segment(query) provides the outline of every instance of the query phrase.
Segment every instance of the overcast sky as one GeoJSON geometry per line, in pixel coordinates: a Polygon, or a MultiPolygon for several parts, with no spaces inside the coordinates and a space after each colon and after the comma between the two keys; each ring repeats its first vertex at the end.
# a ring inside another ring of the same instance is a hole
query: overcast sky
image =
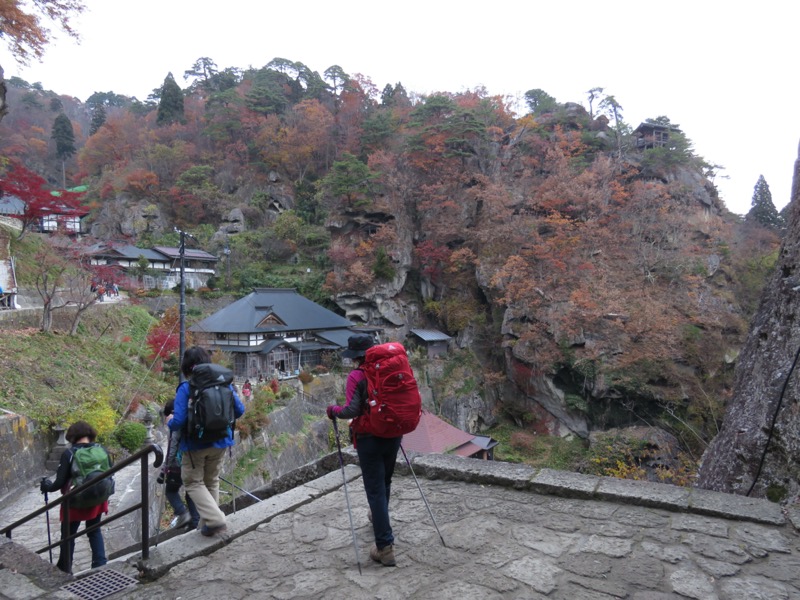
{"type": "Polygon", "coordinates": [[[623,106],[623,119],[634,127],[645,119],[664,115],[681,127],[705,161],[726,167],[716,182],[727,208],[742,215],[749,210],[756,180],[764,174],[777,209],[788,203],[794,162],[800,140],[800,111],[795,109],[800,93],[796,36],[800,5],[787,0],[764,0],[754,3],[708,0],[659,2],[642,0],[543,2],[531,0],[477,3],[446,0],[407,0],[395,3],[355,0],[280,3],[245,0],[86,0],[88,10],[74,22],[83,42],[58,38],[48,47],[43,61],[24,68],[14,63],[4,45],[0,50],[0,62],[7,74],[83,100],[96,91],[108,91],[144,99],[171,73],[184,88],[183,74],[199,57],[209,57],[220,67],[262,67],[276,56],[303,63],[319,73],[336,64],[348,73],[368,76],[378,88],[401,82],[408,91],[423,94],[439,91],[458,92],[483,86],[492,94],[520,96],[529,89],[541,88],[561,102],[586,103],[586,90],[601,86],[623,106]]]}

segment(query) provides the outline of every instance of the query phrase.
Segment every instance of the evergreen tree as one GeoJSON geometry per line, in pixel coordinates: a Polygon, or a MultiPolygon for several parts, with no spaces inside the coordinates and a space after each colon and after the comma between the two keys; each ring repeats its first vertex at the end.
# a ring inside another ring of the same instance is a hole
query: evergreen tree
{"type": "Polygon", "coordinates": [[[60,113],[55,119],[52,129],[51,138],[56,142],[56,153],[59,159],[64,160],[75,154],[76,150],[74,143],[75,142],[74,133],[71,121],[64,113],[60,113]]]}
{"type": "Polygon", "coordinates": [[[72,124],[68,117],[62,112],[55,118],[51,134],[51,138],[55,141],[57,157],[62,161],[62,186],[66,188],[65,167],[65,161],[76,152],[74,133],[72,124]]]}
{"type": "Polygon", "coordinates": [[[104,104],[97,104],[92,112],[92,118],[90,126],[90,136],[95,134],[106,121],[107,115],[104,104]]]}
{"type": "Polygon", "coordinates": [[[185,122],[184,111],[184,98],[182,90],[175,81],[171,71],[165,79],[160,94],[157,116],[157,125],[166,125],[174,123],[181,123],[185,122]]]}
{"type": "Polygon", "coordinates": [[[540,115],[558,110],[559,105],[555,98],[543,90],[538,88],[529,90],[524,94],[526,102],[531,112],[535,115],[540,115]]]}
{"type": "Polygon", "coordinates": [[[373,266],[373,273],[377,279],[385,280],[389,280],[393,279],[396,273],[388,254],[383,246],[379,246],[376,250],[375,255],[375,262],[373,266]]]}
{"type": "Polygon", "coordinates": [[[754,221],[766,227],[775,229],[783,227],[783,220],[774,205],[769,187],[763,175],[760,175],[758,180],[754,188],[754,192],[751,203],[751,208],[745,217],[747,221],[754,221]]]}

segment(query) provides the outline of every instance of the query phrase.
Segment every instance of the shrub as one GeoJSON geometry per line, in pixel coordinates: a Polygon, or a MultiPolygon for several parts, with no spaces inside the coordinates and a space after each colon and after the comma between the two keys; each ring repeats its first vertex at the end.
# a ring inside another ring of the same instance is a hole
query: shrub
{"type": "Polygon", "coordinates": [[[147,436],[147,428],[141,423],[133,421],[124,421],[114,430],[114,437],[121,446],[130,452],[134,452],[141,448],[147,436]]]}
{"type": "Polygon", "coordinates": [[[260,386],[255,388],[251,402],[248,405],[245,414],[236,422],[236,428],[239,432],[242,439],[251,437],[270,422],[268,415],[272,410],[274,406],[275,398],[274,394],[266,387],[260,386]]]}
{"type": "Polygon", "coordinates": [[[299,373],[298,377],[300,381],[303,385],[306,385],[313,381],[313,374],[308,371],[304,370],[299,373]]]}

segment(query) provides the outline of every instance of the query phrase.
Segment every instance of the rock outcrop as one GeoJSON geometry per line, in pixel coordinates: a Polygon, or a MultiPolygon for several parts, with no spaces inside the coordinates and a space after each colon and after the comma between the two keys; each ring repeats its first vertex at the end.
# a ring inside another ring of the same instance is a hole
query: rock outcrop
{"type": "Polygon", "coordinates": [[[800,496],[800,412],[797,401],[799,388],[800,329],[797,325],[800,305],[800,157],[795,166],[787,230],[774,274],[763,293],[761,302],[736,365],[733,396],[729,401],[722,429],[704,454],[697,483],[699,487],[720,491],[779,499],[800,496]]]}

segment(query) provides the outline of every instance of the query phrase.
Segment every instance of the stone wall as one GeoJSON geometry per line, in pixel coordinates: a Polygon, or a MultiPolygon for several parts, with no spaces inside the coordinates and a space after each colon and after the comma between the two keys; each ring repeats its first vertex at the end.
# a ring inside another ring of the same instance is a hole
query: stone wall
{"type": "MultiPolygon", "coordinates": [[[[256,436],[245,439],[237,439],[237,443],[226,457],[223,467],[223,477],[229,479],[240,460],[246,460],[246,456],[258,448],[266,448],[267,452],[260,465],[256,466],[246,478],[241,487],[249,490],[261,487],[266,483],[317,459],[321,456],[329,452],[328,433],[330,427],[325,416],[325,407],[302,399],[293,399],[284,407],[270,413],[270,423],[256,436]]],[[[231,489],[223,483],[221,487],[231,489]]]]}
{"type": "Polygon", "coordinates": [[[41,434],[33,421],[23,416],[0,409],[0,455],[14,458],[0,461],[0,504],[9,501],[19,492],[32,485],[40,478],[45,475],[44,464],[51,447],[55,440],[54,436],[41,434]]]}

